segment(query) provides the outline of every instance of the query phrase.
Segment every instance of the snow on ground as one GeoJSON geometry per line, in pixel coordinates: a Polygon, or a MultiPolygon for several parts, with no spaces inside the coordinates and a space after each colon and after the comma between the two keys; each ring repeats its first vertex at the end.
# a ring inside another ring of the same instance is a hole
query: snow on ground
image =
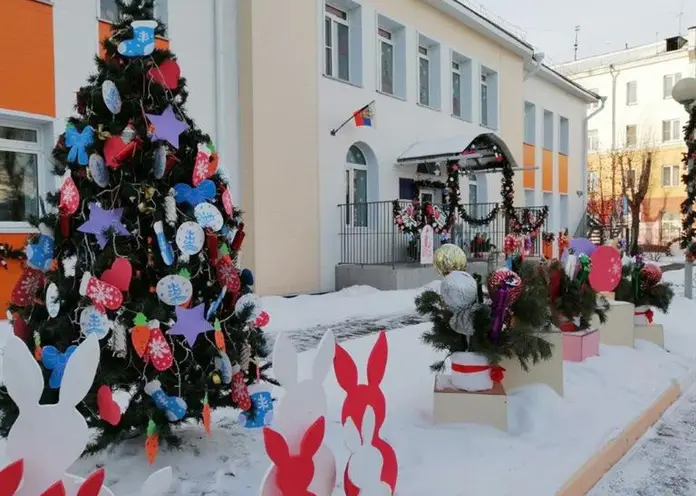
{"type": "MultiPolygon", "coordinates": [[[[696,337],[689,332],[696,317],[696,303],[677,296],[668,315],[657,313],[656,319],[665,325],[668,352],[643,341],[634,348],[601,346],[601,356],[579,363],[564,362],[565,398],[561,398],[545,385],[528,386],[509,393],[509,433],[503,433],[487,427],[472,425],[433,426],[432,421],[433,377],[427,366],[441,356],[419,340],[428,323],[389,330],[390,358],[383,386],[390,412],[383,433],[393,444],[400,460],[399,496],[421,496],[425,494],[499,496],[525,494],[550,496],[597,450],[614,437],[668,387],[672,379],[683,376],[696,359],[696,337]]],[[[245,430],[236,423],[237,412],[227,409],[213,413],[213,436],[208,438],[201,426],[191,423],[179,429],[185,445],[179,451],[162,451],[153,468],[146,463],[142,439],[132,440],[107,452],[78,461],[73,472],[86,476],[97,466],[106,465],[107,482],[117,495],[132,495],[152,471],[167,465],[175,467],[175,495],[255,495],[269,463],[264,452],[260,431],[245,430]]],[[[413,299],[419,291],[381,292],[365,287],[348,289],[336,294],[290,298],[263,298],[264,307],[273,317],[268,333],[291,332],[294,341],[304,328],[317,337],[324,328],[341,327],[345,321],[398,319],[413,313],[413,299]]],[[[336,452],[340,482],[347,454],[343,444],[339,416],[343,395],[332,374],[325,382],[329,403],[326,443],[336,452]]],[[[342,342],[362,371],[376,336],[368,335],[342,342]]],[[[316,350],[311,349],[300,354],[301,374],[308,374],[316,350]]],[[[667,280],[683,278],[683,270],[665,274],[667,280]]]]}

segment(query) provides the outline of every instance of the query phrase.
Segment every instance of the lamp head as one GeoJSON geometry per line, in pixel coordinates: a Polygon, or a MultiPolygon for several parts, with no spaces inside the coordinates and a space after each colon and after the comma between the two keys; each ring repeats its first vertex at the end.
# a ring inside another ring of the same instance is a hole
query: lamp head
{"type": "Polygon", "coordinates": [[[687,111],[691,111],[696,101],[696,78],[684,78],[677,82],[672,89],[672,95],[673,99],[684,106],[687,111]]]}

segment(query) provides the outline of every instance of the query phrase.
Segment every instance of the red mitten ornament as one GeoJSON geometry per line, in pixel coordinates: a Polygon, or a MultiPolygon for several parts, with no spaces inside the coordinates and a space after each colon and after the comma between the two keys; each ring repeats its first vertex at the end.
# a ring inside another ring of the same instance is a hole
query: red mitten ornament
{"type": "Polygon", "coordinates": [[[160,324],[158,320],[153,320],[148,323],[150,330],[150,336],[146,351],[143,357],[145,362],[151,361],[155,369],[160,372],[165,371],[171,367],[173,363],[173,356],[171,348],[163,333],[160,328],[160,324]]]}
{"type": "Polygon", "coordinates": [[[97,310],[102,312],[106,309],[112,310],[116,310],[120,308],[123,302],[123,295],[117,287],[100,280],[93,276],[87,271],[83,276],[79,290],[80,295],[89,297],[97,310]]]}
{"type": "Polygon", "coordinates": [[[213,146],[212,143],[206,144],[198,143],[198,150],[195,162],[192,180],[193,186],[196,187],[205,180],[213,176],[217,169],[218,165],[218,158],[213,146]]]}
{"type": "Polygon", "coordinates": [[[60,189],[60,196],[59,207],[62,212],[70,216],[76,213],[80,204],[80,194],[71,176],[69,174],[60,189]]]}
{"type": "Polygon", "coordinates": [[[45,277],[42,271],[28,267],[24,269],[24,270],[12,291],[11,298],[11,303],[20,307],[26,307],[30,305],[34,302],[34,297],[44,284],[45,277]]]}
{"type": "Polygon", "coordinates": [[[113,136],[108,139],[104,146],[104,157],[107,166],[115,169],[119,168],[121,164],[129,155],[132,156],[135,152],[139,144],[139,139],[133,127],[129,124],[124,130],[120,136],[113,136]]]}
{"type": "Polygon", "coordinates": [[[241,368],[238,364],[235,364],[232,369],[231,397],[235,404],[244,411],[251,410],[252,404],[246,383],[241,368]]]}

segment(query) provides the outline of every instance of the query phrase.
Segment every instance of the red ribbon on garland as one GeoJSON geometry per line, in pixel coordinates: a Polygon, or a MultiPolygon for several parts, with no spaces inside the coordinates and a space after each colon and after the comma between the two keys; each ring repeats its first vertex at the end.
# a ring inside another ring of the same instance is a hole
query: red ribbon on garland
{"type": "Polygon", "coordinates": [[[646,318],[649,324],[652,324],[653,320],[654,312],[650,308],[645,311],[641,312],[634,312],[635,316],[641,315],[645,315],[646,318]]]}
{"type": "Polygon", "coordinates": [[[499,366],[481,365],[464,365],[460,364],[452,363],[452,371],[465,374],[469,374],[482,372],[490,369],[490,375],[492,380],[497,383],[502,382],[504,378],[505,369],[499,366]]]}

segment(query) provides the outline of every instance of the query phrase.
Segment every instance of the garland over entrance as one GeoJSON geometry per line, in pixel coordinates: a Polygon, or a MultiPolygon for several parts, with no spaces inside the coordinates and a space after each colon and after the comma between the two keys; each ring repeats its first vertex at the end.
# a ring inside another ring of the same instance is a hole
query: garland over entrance
{"type": "Polygon", "coordinates": [[[442,216],[437,208],[427,203],[421,205],[417,199],[411,204],[403,208],[397,199],[393,204],[394,222],[400,231],[412,234],[418,233],[427,224],[433,225],[436,232],[447,233],[452,227],[457,216],[469,224],[476,226],[488,226],[500,212],[501,206],[496,204],[487,215],[480,218],[473,217],[465,210],[460,187],[461,176],[479,172],[502,172],[501,187],[502,208],[508,223],[508,230],[514,234],[530,234],[538,231],[548,217],[548,207],[544,206],[540,213],[526,207],[518,213],[514,206],[514,161],[504,142],[493,133],[480,134],[456,159],[450,159],[447,163],[447,180],[444,184],[439,181],[415,181],[417,198],[421,187],[437,188],[443,191],[446,221],[441,224],[442,216]],[[438,222],[433,221],[437,213],[438,222]]]}

